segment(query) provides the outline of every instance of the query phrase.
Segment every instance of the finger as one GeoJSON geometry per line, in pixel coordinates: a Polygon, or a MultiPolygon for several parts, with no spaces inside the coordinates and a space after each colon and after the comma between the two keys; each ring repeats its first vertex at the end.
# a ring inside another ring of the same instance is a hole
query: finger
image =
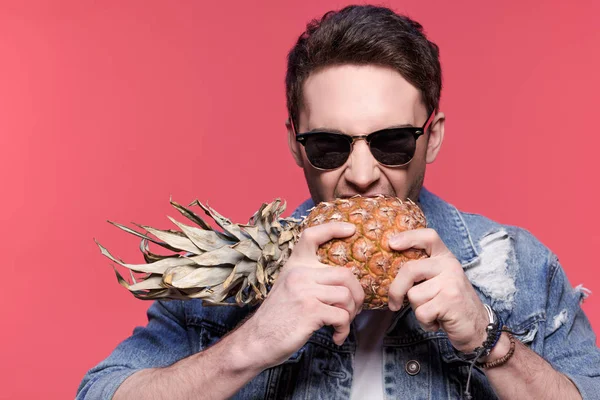
{"type": "Polygon", "coordinates": [[[333,335],[333,340],[339,347],[343,344],[350,332],[350,321],[351,323],[350,314],[346,310],[336,307],[324,304],[321,312],[323,324],[328,325],[333,327],[335,331],[333,335]]]}
{"type": "Polygon", "coordinates": [[[335,286],[345,286],[350,290],[357,308],[361,307],[364,301],[364,291],[359,281],[349,269],[342,267],[328,267],[326,268],[320,268],[316,271],[315,282],[322,285],[335,286]]]}
{"type": "Polygon", "coordinates": [[[394,235],[389,241],[389,245],[391,249],[400,251],[412,248],[421,249],[425,251],[429,256],[433,257],[439,255],[448,253],[449,251],[436,231],[430,228],[420,228],[422,229],[407,230],[394,235]]]}
{"type": "Polygon", "coordinates": [[[399,269],[396,276],[390,285],[389,294],[389,308],[394,311],[400,308],[404,297],[407,293],[416,283],[433,278],[440,274],[444,269],[444,265],[439,258],[424,258],[424,259],[408,261],[399,269]]]}
{"type": "Polygon", "coordinates": [[[430,332],[436,332],[441,329],[439,322],[435,321],[430,324],[419,323],[420,327],[424,330],[430,332]]]}
{"type": "Polygon", "coordinates": [[[355,224],[340,222],[332,222],[307,228],[303,230],[298,241],[295,246],[292,254],[301,257],[314,257],[320,245],[334,238],[345,238],[353,235],[356,229],[355,224]]]}
{"type": "Polygon", "coordinates": [[[414,310],[415,316],[417,320],[423,329],[427,331],[436,331],[440,329],[439,319],[444,313],[443,307],[443,303],[438,296],[418,307],[414,310]]]}
{"type": "Polygon", "coordinates": [[[442,287],[442,283],[439,276],[413,286],[407,292],[407,297],[410,303],[413,310],[430,301],[437,296],[440,292],[442,287]]]}
{"type": "Polygon", "coordinates": [[[346,286],[335,286],[317,285],[315,296],[318,300],[325,304],[344,309],[349,313],[352,320],[356,316],[356,312],[358,309],[351,292],[346,286]]]}

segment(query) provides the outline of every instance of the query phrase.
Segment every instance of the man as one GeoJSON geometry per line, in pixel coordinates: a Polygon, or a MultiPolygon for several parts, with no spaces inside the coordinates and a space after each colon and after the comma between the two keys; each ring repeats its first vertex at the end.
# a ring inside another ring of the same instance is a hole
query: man
{"type": "Polygon", "coordinates": [[[401,250],[413,247],[424,249],[430,257],[405,264],[390,287],[388,311],[365,311],[359,314],[364,296],[361,286],[349,270],[320,265],[315,254],[319,245],[333,238],[351,236],[355,227],[339,222],[306,229],[266,300],[258,308],[204,307],[197,301],[155,302],[148,311],[149,325],[137,329],[106,360],[88,372],[77,392],[80,399],[210,398],[311,399],[455,398],[500,399],[529,398],[558,399],[597,398],[600,387],[600,356],[591,327],[580,306],[584,293],[571,287],[556,257],[525,230],[500,225],[483,217],[461,212],[422,187],[426,164],[435,161],[444,138],[444,114],[438,109],[442,79],[437,46],[426,39],[419,24],[382,7],[352,6],[310,23],[289,54],[286,87],[290,119],[287,124],[291,153],[304,172],[312,197],[293,214],[300,217],[317,202],[356,195],[392,195],[417,201],[426,214],[430,228],[405,232],[390,241],[390,247],[401,250]],[[361,137],[384,129],[409,126],[423,129],[394,129],[394,135],[361,137]],[[379,152],[387,146],[398,150],[390,162],[383,162],[379,152]],[[352,145],[344,147],[338,134],[356,137],[352,145]],[[500,320],[515,334],[500,332],[500,320]],[[295,138],[304,132],[309,139],[300,144],[295,138]],[[406,298],[411,307],[401,307],[406,298]]]}

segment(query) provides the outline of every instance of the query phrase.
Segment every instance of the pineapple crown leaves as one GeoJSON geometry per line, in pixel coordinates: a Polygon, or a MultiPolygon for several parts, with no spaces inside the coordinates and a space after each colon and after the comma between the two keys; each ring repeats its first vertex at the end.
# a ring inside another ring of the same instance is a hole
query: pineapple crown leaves
{"type": "Polygon", "coordinates": [[[299,236],[301,220],[290,218],[280,218],[287,205],[279,199],[265,204],[249,219],[248,224],[235,224],[210,207],[195,200],[187,208],[170,199],[170,204],[193,225],[188,225],[168,217],[179,230],[162,230],[143,225],[133,224],[146,232],[143,233],[112,221],[107,221],[127,233],[141,238],[140,249],[146,263],[140,264],[128,264],[114,257],[106,248],[96,241],[101,253],[115,263],[129,270],[130,281],[124,278],[113,265],[118,282],[136,297],[144,300],[165,299],[170,300],[201,299],[208,304],[237,305],[256,304],[266,296],[269,288],[277,277],[280,267],[285,264],[299,236]],[[191,206],[199,206],[223,231],[215,229],[191,210],[191,206]],[[172,252],[167,255],[152,253],[149,247],[150,242],[172,252]],[[137,280],[133,272],[138,274],[137,280]]]}

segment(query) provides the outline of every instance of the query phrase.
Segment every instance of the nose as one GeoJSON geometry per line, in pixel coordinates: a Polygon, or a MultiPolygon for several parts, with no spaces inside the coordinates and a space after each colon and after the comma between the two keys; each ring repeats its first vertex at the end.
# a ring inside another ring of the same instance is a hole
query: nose
{"type": "Polygon", "coordinates": [[[355,188],[360,194],[368,191],[370,187],[380,179],[380,172],[377,161],[373,157],[365,140],[361,139],[354,142],[352,151],[348,161],[348,164],[344,174],[345,179],[351,187],[355,188]]]}

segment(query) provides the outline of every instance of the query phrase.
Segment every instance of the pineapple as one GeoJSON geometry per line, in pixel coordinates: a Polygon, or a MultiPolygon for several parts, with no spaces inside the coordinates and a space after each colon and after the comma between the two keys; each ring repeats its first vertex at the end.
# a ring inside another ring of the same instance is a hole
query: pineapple
{"type": "Polygon", "coordinates": [[[319,203],[304,219],[280,218],[286,206],[278,199],[271,203],[265,203],[250,219],[248,224],[235,224],[208,206],[196,201],[185,207],[173,201],[171,205],[197,226],[187,225],[168,217],[180,230],[161,230],[146,226],[138,226],[148,233],[142,233],[113,222],[115,226],[142,239],[139,247],[147,263],[138,265],[124,263],[112,256],[108,250],[98,243],[101,253],[130,272],[131,282],[126,281],[115,267],[118,282],[139,299],[201,299],[209,305],[254,305],[264,299],[278,275],[280,268],[286,263],[302,231],[309,227],[329,222],[350,222],[357,226],[355,234],[347,238],[330,240],[319,247],[317,256],[322,263],[351,269],[365,291],[364,309],[383,309],[387,307],[389,286],[405,261],[427,257],[423,250],[411,249],[400,252],[391,250],[388,244],[390,236],[402,231],[426,227],[426,220],[421,210],[414,202],[386,196],[370,197],[355,197],[319,203]],[[190,206],[199,206],[222,230],[216,230],[191,210],[190,206]],[[170,255],[161,255],[150,252],[149,241],[170,251],[170,255]]]}

